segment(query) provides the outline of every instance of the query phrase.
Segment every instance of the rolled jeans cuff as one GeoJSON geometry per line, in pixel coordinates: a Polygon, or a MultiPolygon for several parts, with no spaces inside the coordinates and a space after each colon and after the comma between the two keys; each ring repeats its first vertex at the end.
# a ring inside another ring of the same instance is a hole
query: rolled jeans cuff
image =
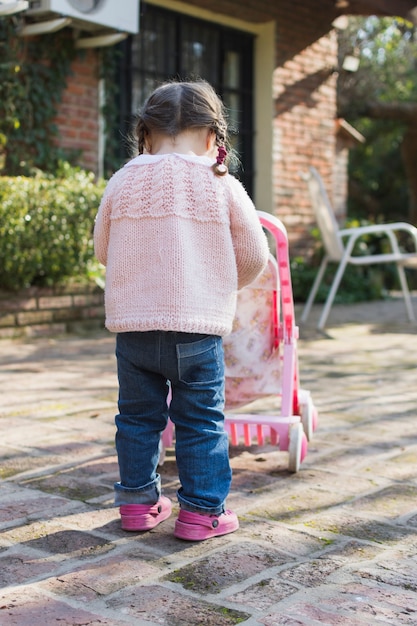
{"type": "Polygon", "coordinates": [[[189,501],[185,498],[177,491],[177,498],[181,509],[186,510],[190,512],[197,513],[205,515],[219,515],[225,512],[225,503],[215,507],[206,507],[198,505],[189,501]]]}
{"type": "Polygon", "coordinates": [[[141,487],[136,487],[132,488],[123,486],[120,482],[115,482],[114,487],[115,495],[114,506],[120,506],[130,504],[146,504],[153,505],[160,499],[161,493],[161,482],[160,477],[158,474],[155,480],[141,487]]]}

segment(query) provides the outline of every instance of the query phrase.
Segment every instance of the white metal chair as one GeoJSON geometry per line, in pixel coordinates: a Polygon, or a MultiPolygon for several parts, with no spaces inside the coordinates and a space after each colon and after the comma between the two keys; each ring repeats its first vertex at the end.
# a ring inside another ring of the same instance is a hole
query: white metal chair
{"type": "Polygon", "coordinates": [[[321,178],[315,167],[310,167],[308,173],[303,176],[307,183],[310,196],[316,219],[321,235],[325,253],[306,303],[299,321],[306,322],[326,269],[329,263],[338,263],[338,267],[317,325],[317,329],[323,329],[326,323],[332,305],[347,265],[367,265],[389,263],[395,263],[397,270],[409,321],[415,321],[414,313],[404,268],[406,266],[417,268],[417,228],[405,222],[372,225],[345,229],[340,229],[321,178]],[[354,255],[355,245],[361,238],[370,234],[376,234],[385,235],[390,244],[391,251],[384,253],[377,253],[369,255],[354,255]],[[407,232],[413,242],[415,251],[410,253],[401,252],[397,236],[401,232],[407,232]]]}

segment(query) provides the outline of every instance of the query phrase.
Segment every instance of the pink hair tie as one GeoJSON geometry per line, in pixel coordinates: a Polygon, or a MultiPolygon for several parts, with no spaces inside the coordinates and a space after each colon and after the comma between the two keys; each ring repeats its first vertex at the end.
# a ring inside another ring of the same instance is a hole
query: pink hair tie
{"type": "Polygon", "coordinates": [[[216,163],[212,166],[217,175],[221,176],[225,175],[228,171],[228,170],[227,166],[223,163],[227,155],[227,152],[224,146],[219,146],[218,149],[218,154],[216,159],[216,163]]]}
{"type": "Polygon", "coordinates": [[[222,165],[227,155],[227,152],[224,146],[219,146],[218,151],[218,155],[216,160],[217,164],[222,165]]]}

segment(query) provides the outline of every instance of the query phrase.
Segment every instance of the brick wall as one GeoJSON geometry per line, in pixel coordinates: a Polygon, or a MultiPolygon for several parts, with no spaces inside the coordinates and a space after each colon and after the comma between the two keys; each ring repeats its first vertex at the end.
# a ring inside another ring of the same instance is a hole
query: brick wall
{"type": "Polygon", "coordinates": [[[275,104],[273,165],[274,169],[274,198],[275,212],[285,223],[290,233],[290,240],[302,242],[303,238],[311,228],[313,220],[310,202],[305,185],[300,177],[312,164],[320,171],[327,186],[331,188],[336,147],[334,124],[336,109],[336,77],[326,67],[328,56],[333,56],[334,52],[332,37],[325,37],[297,55],[275,71],[274,79],[275,104]]]}
{"type": "Polygon", "coordinates": [[[67,81],[67,88],[64,93],[62,101],[59,107],[59,113],[55,121],[59,130],[59,144],[63,149],[81,151],[81,157],[78,162],[80,166],[97,174],[99,166],[99,153],[98,149],[99,141],[99,119],[100,115],[99,106],[98,78],[99,72],[99,58],[96,50],[88,50],[81,53],[79,57],[71,66],[71,73],[67,81]]]}
{"type": "Polygon", "coordinates": [[[93,285],[71,285],[60,288],[39,288],[33,287],[13,293],[0,291],[0,338],[9,338],[29,336],[42,336],[66,332],[74,330],[104,328],[104,295],[101,289],[93,285]]]}
{"type": "Polygon", "coordinates": [[[306,254],[312,249],[310,233],[315,222],[306,186],[300,175],[312,165],[319,170],[328,189],[332,189],[333,171],[336,148],[335,126],[336,108],[336,87],[337,75],[333,72],[337,59],[337,38],[329,22],[330,14],[317,3],[310,8],[304,4],[298,7],[298,19],[282,19],[277,21],[277,61],[273,79],[273,88],[275,109],[273,166],[274,170],[274,202],[276,215],[285,223],[289,233],[292,255],[299,253],[306,254]]]}

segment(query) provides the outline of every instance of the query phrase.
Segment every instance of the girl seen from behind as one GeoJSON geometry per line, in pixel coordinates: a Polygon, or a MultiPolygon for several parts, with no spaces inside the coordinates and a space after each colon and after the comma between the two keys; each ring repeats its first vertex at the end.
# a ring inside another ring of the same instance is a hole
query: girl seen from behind
{"type": "Polygon", "coordinates": [[[224,371],[222,337],[231,332],[238,290],[253,281],[265,268],[269,253],[267,241],[253,204],[240,182],[229,173],[224,162],[228,141],[224,104],[206,81],[167,83],[156,89],[145,102],[136,126],[138,155],[112,176],[108,184],[97,215],[94,234],[96,256],[106,267],[105,307],[107,328],[116,334],[116,349],[119,390],[116,441],[120,479],[115,485],[115,505],[120,507],[122,529],[132,531],[150,530],[171,515],[171,501],[161,493],[161,479],[158,473],[159,441],[169,416],[175,426],[177,467],[181,486],[177,493],[180,510],[175,525],[174,536],[186,540],[201,540],[235,531],[239,526],[236,514],[225,508],[231,482],[227,434],[224,428],[224,371]]]}

